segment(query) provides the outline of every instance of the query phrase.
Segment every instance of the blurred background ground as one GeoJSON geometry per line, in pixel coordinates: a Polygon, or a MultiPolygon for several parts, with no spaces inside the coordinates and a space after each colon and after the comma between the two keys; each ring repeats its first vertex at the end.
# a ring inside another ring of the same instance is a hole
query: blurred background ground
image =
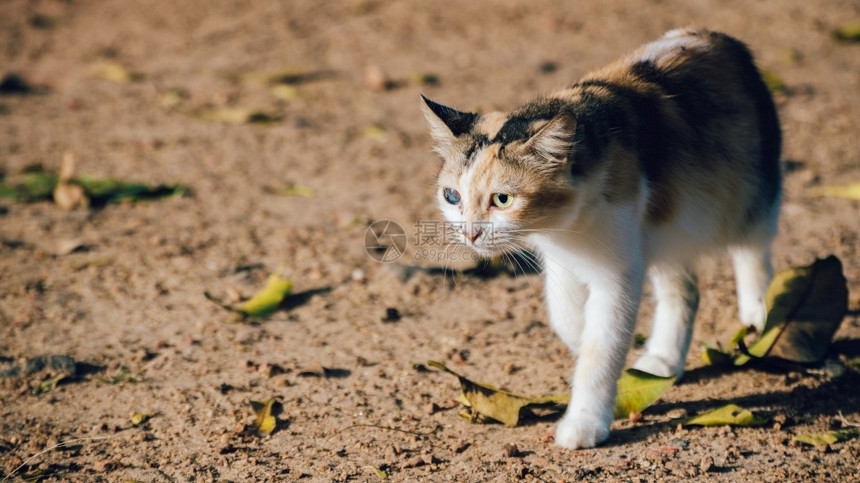
{"type": "MultiPolygon", "coordinates": [[[[432,189],[438,162],[431,152],[417,93],[468,110],[506,109],[571,81],[674,27],[703,26],[731,34],[749,43],[760,65],[785,83],[777,96],[784,132],[785,198],[774,260],[777,268],[807,264],[832,252],[844,262],[852,312],[842,323],[827,368],[858,354],[860,294],[860,202],[806,196],[811,187],[860,181],[860,45],[835,42],[830,31],[860,15],[858,1],[735,1],[370,1],[8,1],[0,2],[0,77],[16,73],[23,84],[8,84],[0,97],[0,171],[7,179],[36,164],[56,171],[65,152],[74,155],[80,175],[190,187],[189,196],[66,211],[49,202],[21,203],[0,199],[0,354],[5,362],[45,354],[69,354],[87,371],[38,396],[30,389],[43,381],[0,380],[0,475],[14,479],[25,473],[50,481],[378,480],[374,466],[397,480],[667,480],[856,481],[860,439],[818,450],[790,442],[791,434],[837,428],[860,420],[855,370],[785,369],[728,371],[700,368],[701,342],[727,341],[737,328],[733,278],[723,259],[702,265],[702,302],[686,377],[637,423],[615,422],[610,442],[595,450],[567,451],[550,444],[553,421],[539,421],[517,428],[471,424],[456,415],[457,381],[441,373],[416,371],[412,363],[439,359],[463,373],[532,395],[565,392],[572,360],[546,324],[539,276],[445,277],[423,270],[410,275],[366,256],[363,232],[372,220],[393,219],[412,234],[417,220],[438,220],[432,189]],[[312,292],[260,324],[230,323],[232,316],[202,294],[231,302],[256,292],[269,273],[283,269],[297,292],[312,292]],[[781,422],[759,428],[678,428],[674,420],[729,402],[783,415],[781,422]],[[249,400],[279,399],[278,429],[269,437],[252,435],[249,400]],[[72,445],[27,459],[57,443],[80,438],[72,445]],[[133,413],[153,415],[139,426],[130,421],[133,413]]],[[[638,331],[647,334],[647,303],[638,331]]],[[[415,263],[414,248],[397,262],[415,263]]]]}

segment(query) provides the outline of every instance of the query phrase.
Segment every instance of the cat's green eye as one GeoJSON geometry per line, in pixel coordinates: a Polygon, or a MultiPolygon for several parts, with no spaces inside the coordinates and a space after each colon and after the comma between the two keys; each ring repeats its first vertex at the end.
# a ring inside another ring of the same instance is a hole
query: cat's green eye
{"type": "Polygon", "coordinates": [[[507,194],[501,193],[494,193],[492,196],[492,204],[497,207],[502,208],[507,208],[512,204],[513,200],[513,196],[507,194]]]}

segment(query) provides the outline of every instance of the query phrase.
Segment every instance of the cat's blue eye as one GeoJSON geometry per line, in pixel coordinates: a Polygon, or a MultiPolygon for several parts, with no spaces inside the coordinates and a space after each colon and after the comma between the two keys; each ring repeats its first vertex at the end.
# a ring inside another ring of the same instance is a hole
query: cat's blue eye
{"type": "Polygon", "coordinates": [[[450,188],[443,188],[443,196],[448,203],[455,205],[459,204],[461,200],[461,197],[458,191],[450,188]]]}

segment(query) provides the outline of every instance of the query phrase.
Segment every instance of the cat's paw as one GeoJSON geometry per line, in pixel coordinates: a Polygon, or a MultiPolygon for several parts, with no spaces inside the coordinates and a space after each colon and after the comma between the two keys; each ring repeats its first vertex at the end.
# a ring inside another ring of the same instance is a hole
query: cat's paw
{"type": "Polygon", "coordinates": [[[765,304],[757,300],[739,304],[740,305],[739,316],[744,327],[753,327],[758,333],[762,333],[765,323],[767,313],[765,304]]]}
{"type": "Polygon", "coordinates": [[[565,417],[559,423],[556,429],[555,436],[555,443],[560,446],[570,449],[591,448],[604,441],[609,437],[609,424],[601,422],[598,418],[587,419],[585,418],[571,418],[565,417]]]}
{"type": "Polygon", "coordinates": [[[684,371],[683,363],[678,363],[672,364],[663,358],[652,354],[645,353],[633,364],[633,368],[656,376],[667,377],[676,376],[680,378],[684,371]]]}

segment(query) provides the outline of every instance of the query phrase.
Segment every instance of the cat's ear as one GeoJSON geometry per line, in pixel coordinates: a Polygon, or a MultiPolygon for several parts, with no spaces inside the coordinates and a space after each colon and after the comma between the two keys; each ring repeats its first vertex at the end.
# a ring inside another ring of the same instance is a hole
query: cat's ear
{"type": "Polygon", "coordinates": [[[456,137],[467,132],[471,129],[479,115],[472,113],[464,113],[443,105],[433,102],[422,94],[422,109],[427,120],[430,126],[431,135],[438,144],[443,145],[451,145],[456,137]]]}
{"type": "Polygon", "coordinates": [[[572,114],[563,112],[557,115],[542,127],[526,142],[525,147],[540,159],[556,163],[564,163],[573,149],[575,142],[574,138],[576,125],[576,119],[572,114]]]}

